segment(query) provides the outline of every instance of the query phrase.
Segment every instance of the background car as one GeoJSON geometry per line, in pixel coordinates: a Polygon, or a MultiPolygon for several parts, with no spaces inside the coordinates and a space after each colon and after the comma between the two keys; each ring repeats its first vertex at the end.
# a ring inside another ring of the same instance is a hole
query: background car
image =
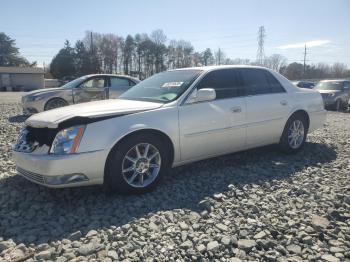
{"type": "Polygon", "coordinates": [[[307,88],[311,89],[314,88],[315,84],[314,82],[310,81],[293,81],[292,83],[298,87],[303,88],[307,88]]]}
{"type": "Polygon", "coordinates": [[[349,106],[350,94],[350,80],[325,80],[321,81],[316,85],[314,89],[320,92],[322,96],[324,102],[325,108],[330,109],[337,110],[335,111],[343,110],[347,110],[349,106]]]}
{"type": "Polygon", "coordinates": [[[322,126],[326,115],[321,96],[317,91],[297,88],[285,78],[274,71],[259,67],[239,66],[214,66],[173,70],[154,75],[125,92],[119,99],[74,105],[34,115],[26,120],[26,128],[22,130],[13,153],[19,174],[34,182],[51,187],[65,187],[98,184],[103,184],[108,190],[126,193],[142,193],[153,189],[170,167],[176,166],[229,153],[271,144],[278,144],[282,150],[288,153],[296,153],[303,147],[308,133],[322,126]]]}
{"type": "Polygon", "coordinates": [[[92,75],[86,75],[69,82],[61,87],[57,88],[42,89],[30,92],[22,97],[23,114],[31,114],[69,105],[97,100],[116,98],[131,87],[140,82],[138,79],[127,76],[114,75],[110,74],[96,74],[92,75]]]}

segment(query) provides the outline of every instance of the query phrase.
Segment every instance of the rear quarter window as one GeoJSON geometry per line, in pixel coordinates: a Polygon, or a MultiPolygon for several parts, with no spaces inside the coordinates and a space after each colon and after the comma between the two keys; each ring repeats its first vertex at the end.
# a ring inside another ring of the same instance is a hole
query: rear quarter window
{"type": "Polygon", "coordinates": [[[257,95],[266,94],[279,93],[286,92],[285,90],[277,79],[269,72],[265,70],[259,69],[250,69],[246,68],[248,69],[240,69],[240,72],[245,85],[247,90],[248,95],[257,95]]]}

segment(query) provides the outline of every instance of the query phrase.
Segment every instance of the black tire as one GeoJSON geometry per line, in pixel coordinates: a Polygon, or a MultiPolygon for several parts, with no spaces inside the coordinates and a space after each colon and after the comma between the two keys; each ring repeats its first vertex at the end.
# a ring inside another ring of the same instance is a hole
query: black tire
{"type": "Polygon", "coordinates": [[[341,104],[341,111],[346,112],[347,112],[349,105],[348,103],[350,102],[346,101],[345,102],[341,104]]]}
{"type": "Polygon", "coordinates": [[[334,110],[338,112],[341,111],[342,107],[341,100],[339,99],[337,99],[335,105],[334,106],[334,110]]]}
{"type": "Polygon", "coordinates": [[[280,141],[279,146],[282,151],[288,154],[292,154],[296,153],[301,150],[305,143],[308,131],[308,122],[305,116],[304,115],[300,113],[296,113],[289,118],[284,128],[280,141]],[[295,148],[290,145],[290,142],[288,137],[289,135],[290,129],[293,124],[293,123],[298,120],[303,124],[304,129],[304,133],[303,138],[301,144],[297,147],[295,148]]]}
{"type": "Polygon", "coordinates": [[[53,98],[46,102],[46,103],[44,107],[44,111],[45,111],[66,106],[68,105],[68,102],[61,98],[53,98]]]}
{"type": "Polygon", "coordinates": [[[120,142],[116,147],[112,149],[107,159],[106,163],[104,179],[104,188],[106,193],[135,194],[139,194],[149,192],[153,190],[159,183],[164,174],[168,171],[170,165],[169,156],[170,158],[169,149],[164,140],[153,134],[147,133],[143,134],[139,133],[126,138],[120,142]],[[129,184],[126,180],[123,175],[122,168],[123,161],[127,153],[131,151],[136,145],[148,143],[158,150],[161,160],[160,168],[158,174],[153,181],[149,185],[142,187],[135,187],[129,184]]]}

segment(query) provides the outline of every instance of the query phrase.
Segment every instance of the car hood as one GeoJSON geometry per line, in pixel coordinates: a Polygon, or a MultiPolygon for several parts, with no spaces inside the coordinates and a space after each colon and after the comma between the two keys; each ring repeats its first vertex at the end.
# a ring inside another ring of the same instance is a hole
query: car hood
{"type": "Polygon", "coordinates": [[[129,114],[159,108],[164,104],[159,103],[139,101],[130,100],[114,99],[109,100],[105,100],[90,102],[68,106],[51,110],[36,114],[27,119],[25,122],[26,125],[37,128],[57,128],[59,124],[65,121],[73,118],[80,117],[92,119],[102,117],[115,116],[129,114]]]}
{"type": "Polygon", "coordinates": [[[36,90],[29,92],[24,95],[24,97],[28,96],[37,95],[47,94],[53,92],[68,90],[70,89],[68,88],[63,88],[57,87],[59,88],[48,88],[36,90]]]}

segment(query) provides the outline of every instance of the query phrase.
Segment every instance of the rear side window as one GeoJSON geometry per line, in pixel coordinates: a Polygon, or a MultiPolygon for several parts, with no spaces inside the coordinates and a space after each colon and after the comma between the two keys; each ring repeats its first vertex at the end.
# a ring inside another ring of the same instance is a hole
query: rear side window
{"type": "Polygon", "coordinates": [[[246,88],[247,90],[248,95],[256,95],[263,94],[278,93],[285,92],[284,88],[282,86],[279,82],[272,74],[267,71],[259,69],[241,69],[240,71],[246,88]]]}
{"type": "Polygon", "coordinates": [[[211,88],[215,89],[216,93],[216,99],[222,99],[236,97],[245,96],[245,90],[243,85],[241,81],[237,69],[224,69],[222,70],[218,70],[208,73],[197,86],[198,89],[207,88],[211,88]]]}
{"type": "Polygon", "coordinates": [[[128,79],[115,77],[111,77],[110,79],[111,87],[114,88],[129,86],[130,86],[130,83],[128,79]]]}

